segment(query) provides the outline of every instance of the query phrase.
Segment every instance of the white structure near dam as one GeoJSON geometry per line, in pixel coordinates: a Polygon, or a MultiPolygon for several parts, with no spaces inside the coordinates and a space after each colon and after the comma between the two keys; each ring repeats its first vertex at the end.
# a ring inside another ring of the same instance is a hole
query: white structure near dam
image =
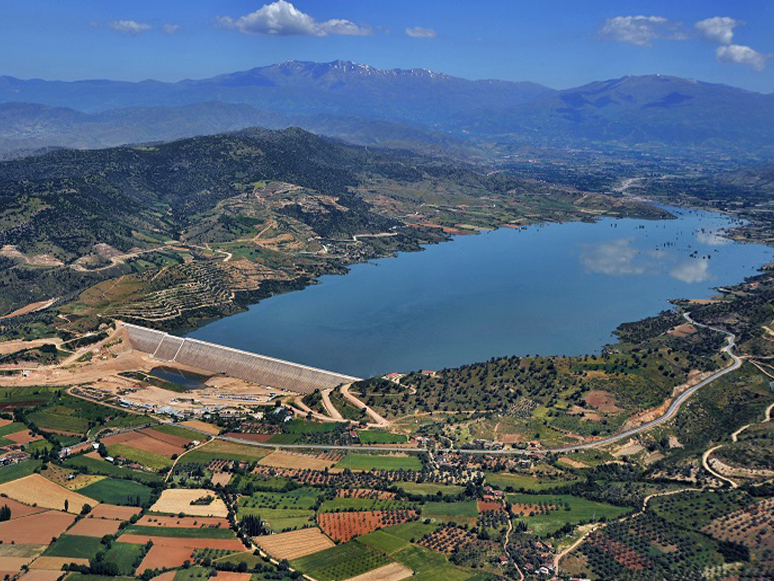
{"type": "Polygon", "coordinates": [[[130,344],[133,348],[149,355],[162,362],[173,362],[208,371],[217,374],[223,374],[263,386],[273,387],[304,394],[312,392],[316,389],[328,389],[359,380],[358,378],[214,344],[194,339],[176,337],[167,333],[123,322],[116,322],[127,331],[130,344]]]}

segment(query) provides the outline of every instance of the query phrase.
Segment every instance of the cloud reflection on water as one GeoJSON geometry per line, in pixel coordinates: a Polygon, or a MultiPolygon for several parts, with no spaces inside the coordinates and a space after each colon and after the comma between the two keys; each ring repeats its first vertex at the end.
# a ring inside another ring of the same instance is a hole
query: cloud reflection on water
{"type": "MultiPolygon", "coordinates": [[[[664,273],[684,283],[693,284],[705,281],[710,278],[709,266],[710,262],[707,258],[688,258],[682,259],[667,249],[641,250],[635,246],[632,239],[621,238],[616,240],[581,245],[579,259],[587,272],[608,275],[636,275],[664,273]]],[[[715,233],[704,232],[696,234],[698,240],[701,235],[707,238],[701,241],[707,244],[726,244],[726,240],[720,237],[715,233]]]]}

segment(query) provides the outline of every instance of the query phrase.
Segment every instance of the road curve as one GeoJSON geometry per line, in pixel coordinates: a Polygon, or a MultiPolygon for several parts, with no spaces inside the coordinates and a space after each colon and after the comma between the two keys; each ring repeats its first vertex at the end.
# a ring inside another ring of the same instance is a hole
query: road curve
{"type": "MultiPolygon", "coordinates": [[[[690,317],[690,313],[686,312],[682,315],[691,324],[721,333],[727,336],[726,344],[720,351],[730,356],[732,363],[686,390],[675,399],[663,415],[639,426],[609,437],[587,443],[563,447],[535,450],[545,453],[563,453],[600,447],[619,441],[649,430],[670,420],[675,416],[684,402],[692,396],[695,392],[723,376],[740,368],[742,364],[742,360],[732,352],[735,346],[736,336],[732,333],[696,322],[690,317]]],[[[237,443],[269,448],[311,449],[391,452],[425,452],[427,448],[414,448],[394,446],[376,446],[293,444],[275,444],[256,442],[230,437],[217,436],[217,438],[237,443]]],[[[471,454],[513,455],[528,454],[534,450],[512,449],[508,450],[471,449],[453,448],[437,448],[438,452],[453,452],[471,454]]],[[[347,394],[342,391],[346,398],[347,394]]]]}

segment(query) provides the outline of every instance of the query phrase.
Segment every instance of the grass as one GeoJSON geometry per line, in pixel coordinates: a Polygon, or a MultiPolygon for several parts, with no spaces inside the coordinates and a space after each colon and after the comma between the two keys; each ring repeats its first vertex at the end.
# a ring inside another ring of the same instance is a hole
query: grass
{"type": "Polygon", "coordinates": [[[422,507],[422,517],[441,517],[445,516],[452,517],[458,516],[473,517],[478,517],[478,512],[477,505],[475,500],[468,500],[470,501],[448,503],[444,502],[427,502],[422,507]]]}
{"type": "Polygon", "coordinates": [[[233,443],[220,440],[214,440],[182,456],[179,463],[183,465],[188,464],[201,464],[205,465],[216,459],[233,460],[239,462],[254,462],[262,458],[272,452],[271,449],[233,443]]]}
{"type": "Polygon", "coordinates": [[[405,443],[407,439],[406,435],[374,430],[368,430],[357,433],[362,444],[384,444],[405,443]]]}
{"type": "Polygon", "coordinates": [[[134,504],[139,501],[139,505],[142,506],[149,502],[152,492],[150,488],[139,483],[127,480],[119,480],[108,478],[89,485],[79,490],[79,493],[87,496],[103,503],[122,505],[134,504]]]}
{"type": "Polygon", "coordinates": [[[371,533],[358,537],[358,542],[362,543],[373,548],[378,551],[389,555],[409,545],[408,541],[400,537],[394,535],[384,530],[378,530],[371,533]]]}
{"type": "Polygon", "coordinates": [[[32,474],[42,463],[40,460],[27,460],[16,464],[0,468],[0,485],[32,474]]]}
{"type": "Polygon", "coordinates": [[[298,559],[291,561],[291,566],[320,581],[339,581],[353,577],[385,565],[391,562],[388,557],[356,541],[350,541],[298,559]]]}
{"type": "Polygon", "coordinates": [[[301,419],[294,419],[287,423],[283,428],[284,433],[289,434],[316,434],[336,431],[340,427],[334,423],[327,423],[313,422],[301,419]]]}
{"type": "Polygon", "coordinates": [[[170,458],[162,455],[137,449],[124,444],[114,444],[108,447],[109,454],[114,457],[122,457],[149,468],[157,470],[167,468],[171,466],[173,462],[170,458]]]}
{"type": "Polygon", "coordinates": [[[189,440],[198,440],[200,441],[206,438],[204,435],[186,428],[174,425],[166,424],[162,424],[153,426],[153,430],[163,433],[188,439],[189,440]]]}
{"type": "MultiPolygon", "coordinates": [[[[31,414],[29,417],[41,430],[58,430],[82,434],[88,430],[89,424],[87,420],[80,418],[58,413],[48,410],[42,410],[31,414]]],[[[57,409],[58,406],[51,409],[57,409]]]]}
{"type": "Polygon", "coordinates": [[[137,577],[131,577],[127,576],[117,577],[106,576],[87,574],[79,573],[72,573],[66,577],[66,581],[136,581],[137,577]]]}
{"type": "Polygon", "coordinates": [[[389,527],[384,530],[385,532],[410,542],[414,539],[419,539],[425,535],[434,532],[439,526],[435,524],[425,524],[419,520],[389,527]]]}
{"type": "Polygon", "coordinates": [[[463,491],[464,487],[460,486],[431,483],[400,482],[395,485],[409,494],[420,495],[435,495],[439,492],[443,495],[456,495],[463,491]]]}
{"type": "Polygon", "coordinates": [[[38,440],[24,445],[24,450],[29,453],[32,453],[38,451],[49,450],[53,448],[53,444],[44,439],[45,440],[38,440]]]}
{"type": "Polygon", "coordinates": [[[1,437],[25,430],[27,430],[27,426],[21,422],[14,422],[0,428],[0,437],[1,437]]]}
{"type": "Polygon", "coordinates": [[[45,556],[78,558],[92,559],[103,547],[99,538],[83,536],[62,534],[56,542],[49,546],[43,554],[45,556]]]}
{"type": "Polygon", "coordinates": [[[192,567],[188,569],[181,569],[176,572],[173,578],[173,581],[202,581],[208,579],[210,570],[202,567],[192,567]]]}
{"type": "Polygon", "coordinates": [[[415,572],[415,574],[411,577],[412,581],[462,581],[470,578],[471,574],[451,564],[444,555],[415,545],[410,545],[392,554],[394,559],[415,572]]]}
{"type": "Polygon", "coordinates": [[[134,563],[140,555],[144,545],[131,543],[115,542],[105,554],[105,561],[117,564],[120,574],[125,575],[132,575],[134,572],[134,563]]]}
{"type": "Polygon", "coordinates": [[[487,484],[500,489],[505,489],[510,487],[516,490],[525,490],[540,491],[558,487],[571,483],[574,479],[542,479],[526,474],[502,473],[496,473],[486,472],[485,476],[487,484]]]}
{"type": "Polygon", "coordinates": [[[531,532],[540,535],[551,534],[566,524],[577,524],[581,522],[597,521],[601,519],[611,520],[631,512],[632,508],[619,507],[604,503],[597,502],[574,496],[568,495],[526,494],[510,494],[506,496],[510,503],[535,504],[553,504],[559,506],[558,510],[551,511],[547,514],[538,514],[534,516],[518,517],[527,523],[531,532]]]}
{"type": "Polygon", "coordinates": [[[64,461],[64,465],[75,468],[79,468],[88,473],[93,474],[97,474],[119,478],[129,478],[136,479],[142,482],[149,483],[161,482],[161,478],[157,475],[133,470],[115,465],[103,460],[88,457],[84,455],[79,455],[68,458],[64,461]]]}
{"type": "Polygon", "coordinates": [[[366,511],[377,510],[400,509],[412,508],[416,505],[410,502],[386,499],[348,498],[342,498],[338,497],[333,499],[324,501],[320,507],[319,512],[327,512],[357,510],[366,511]]]}
{"type": "Polygon", "coordinates": [[[360,470],[365,471],[374,470],[399,470],[399,469],[420,471],[423,467],[418,457],[414,455],[404,456],[394,456],[367,454],[349,454],[340,462],[334,468],[348,468],[351,470],[360,470]]]}
{"type": "Polygon", "coordinates": [[[234,533],[230,528],[207,527],[186,528],[180,527],[163,527],[135,525],[131,525],[124,530],[124,534],[131,534],[145,536],[172,537],[177,538],[208,539],[231,539],[235,537],[234,533]]]}

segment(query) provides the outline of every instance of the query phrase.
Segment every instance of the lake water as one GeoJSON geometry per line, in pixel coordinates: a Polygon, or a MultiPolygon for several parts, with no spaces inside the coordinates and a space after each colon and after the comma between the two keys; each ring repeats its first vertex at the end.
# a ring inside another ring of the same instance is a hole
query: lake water
{"type": "Polygon", "coordinates": [[[604,345],[615,340],[612,332],[621,322],[637,320],[669,308],[669,299],[709,297],[714,287],[738,283],[774,258],[774,251],[766,246],[732,243],[717,233],[733,224],[728,217],[701,211],[668,208],[678,219],[661,221],[603,219],[597,222],[537,225],[521,230],[503,229],[427,247],[424,251],[353,266],[347,276],[323,276],[319,285],[265,300],[246,311],[212,323],[190,334],[195,338],[361,377],[396,371],[444,368],[506,355],[569,355],[599,352],[604,345]]]}

